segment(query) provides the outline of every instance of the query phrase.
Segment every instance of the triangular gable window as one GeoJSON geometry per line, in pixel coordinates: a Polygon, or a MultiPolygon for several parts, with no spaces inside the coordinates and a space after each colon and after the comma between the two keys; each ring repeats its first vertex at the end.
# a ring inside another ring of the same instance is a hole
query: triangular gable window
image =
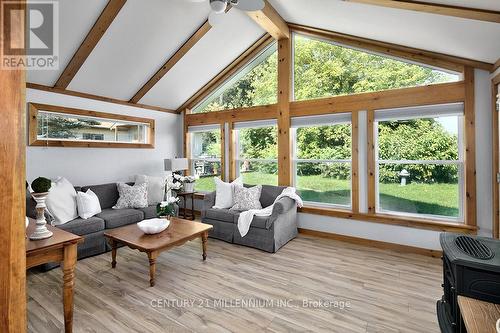
{"type": "Polygon", "coordinates": [[[348,47],[324,40],[294,34],[294,86],[295,100],[306,100],[334,96],[420,86],[431,84],[460,81],[461,77],[459,73],[429,67],[419,64],[411,63],[383,55],[375,54],[348,47]]]}
{"type": "Polygon", "coordinates": [[[273,43],[257,56],[239,72],[223,84],[193,109],[193,113],[211,112],[242,107],[273,104],[277,102],[277,52],[276,43],[273,43]]]}

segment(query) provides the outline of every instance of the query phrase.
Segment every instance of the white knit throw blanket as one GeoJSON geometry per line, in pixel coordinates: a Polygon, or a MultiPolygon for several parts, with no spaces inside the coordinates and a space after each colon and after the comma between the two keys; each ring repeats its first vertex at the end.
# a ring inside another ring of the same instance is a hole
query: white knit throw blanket
{"type": "Polygon", "coordinates": [[[302,199],[296,194],[295,188],[291,187],[286,187],[279,196],[278,195],[273,204],[265,208],[258,210],[257,209],[245,211],[240,214],[238,221],[238,230],[243,238],[248,232],[252,221],[255,216],[271,216],[275,203],[280,199],[284,197],[289,197],[297,202],[298,207],[302,207],[303,203],[302,199]]]}

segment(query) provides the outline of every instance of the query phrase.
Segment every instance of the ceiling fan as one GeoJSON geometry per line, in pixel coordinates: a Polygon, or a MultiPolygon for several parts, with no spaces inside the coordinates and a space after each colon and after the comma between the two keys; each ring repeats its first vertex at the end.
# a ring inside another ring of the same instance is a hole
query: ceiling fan
{"type": "MultiPolygon", "coordinates": [[[[228,8],[233,7],[240,10],[245,11],[253,11],[262,10],[265,6],[264,0],[208,0],[209,2],[211,10],[209,16],[208,20],[211,26],[215,26],[220,23],[223,19],[224,15],[227,11],[228,8]]],[[[189,0],[192,2],[203,2],[208,1],[206,0],[189,0]]]]}

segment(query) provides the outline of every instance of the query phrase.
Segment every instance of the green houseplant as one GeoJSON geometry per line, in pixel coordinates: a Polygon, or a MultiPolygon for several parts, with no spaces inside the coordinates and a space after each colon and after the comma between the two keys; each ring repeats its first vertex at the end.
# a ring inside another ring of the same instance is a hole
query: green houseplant
{"type": "Polygon", "coordinates": [[[166,201],[160,202],[157,206],[157,216],[160,217],[166,217],[168,218],[176,215],[176,204],[178,203],[179,199],[180,198],[175,197],[171,197],[166,201]]]}
{"type": "Polygon", "coordinates": [[[31,187],[35,194],[36,193],[44,193],[49,192],[49,191],[51,187],[51,180],[43,177],[38,177],[32,182],[31,187]]]}

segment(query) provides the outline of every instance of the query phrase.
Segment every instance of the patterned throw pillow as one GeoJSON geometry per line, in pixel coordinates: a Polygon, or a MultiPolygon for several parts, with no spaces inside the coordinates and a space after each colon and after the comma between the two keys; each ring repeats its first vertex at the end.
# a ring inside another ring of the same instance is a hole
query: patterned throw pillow
{"type": "Polygon", "coordinates": [[[148,206],[147,189],[147,183],[137,184],[133,186],[123,183],[117,183],[117,186],[119,194],[119,198],[115,206],[111,207],[114,209],[133,208],[144,208],[148,206]]]}
{"type": "Polygon", "coordinates": [[[262,185],[258,185],[250,188],[246,188],[242,186],[235,186],[235,194],[234,201],[235,203],[231,209],[231,210],[242,211],[246,211],[252,209],[262,209],[262,206],[259,200],[261,195],[262,185]]]}

